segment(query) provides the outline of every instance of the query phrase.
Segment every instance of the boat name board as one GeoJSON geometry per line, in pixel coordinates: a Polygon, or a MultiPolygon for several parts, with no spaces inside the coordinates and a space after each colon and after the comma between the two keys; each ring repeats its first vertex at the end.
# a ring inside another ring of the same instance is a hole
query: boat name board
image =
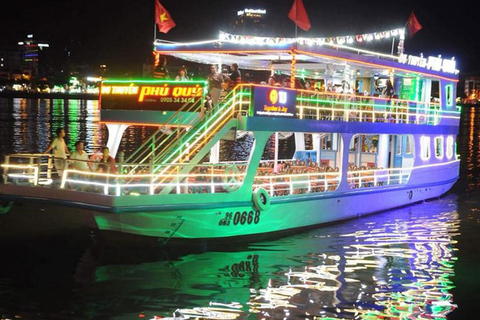
{"type": "Polygon", "coordinates": [[[291,117],[296,118],[296,90],[283,88],[276,88],[255,86],[253,92],[253,106],[254,116],[265,116],[291,117]]]}
{"type": "Polygon", "coordinates": [[[438,57],[430,56],[427,58],[422,56],[416,56],[404,54],[401,54],[398,59],[399,62],[413,66],[416,66],[424,68],[435,71],[441,71],[447,73],[456,74],[459,72],[456,68],[456,63],[455,58],[448,59],[444,59],[439,56],[438,57]]]}
{"type": "Polygon", "coordinates": [[[177,110],[186,103],[194,103],[203,98],[205,90],[205,82],[174,82],[170,81],[146,83],[133,81],[131,82],[109,82],[102,84],[100,98],[101,110],[157,110],[162,111],[166,110],[173,111],[177,110]]]}

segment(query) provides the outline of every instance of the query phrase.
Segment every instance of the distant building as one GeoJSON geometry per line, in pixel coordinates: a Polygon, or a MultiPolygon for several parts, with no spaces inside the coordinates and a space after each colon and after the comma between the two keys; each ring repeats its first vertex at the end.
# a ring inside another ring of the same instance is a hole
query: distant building
{"type": "Polygon", "coordinates": [[[49,44],[45,41],[39,41],[35,40],[33,34],[29,34],[25,40],[18,42],[19,48],[21,50],[23,57],[22,65],[24,70],[30,70],[31,73],[30,76],[35,77],[41,76],[43,72],[42,58],[44,57],[44,50],[49,49],[49,44]]]}
{"type": "Polygon", "coordinates": [[[245,8],[245,9],[237,11],[234,20],[233,24],[232,31],[237,34],[257,36],[264,36],[266,23],[266,9],[253,9],[245,8]]]}
{"type": "Polygon", "coordinates": [[[464,79],[464,90],[465,102],[468,103],[480,103],[480,75],[466,75],[464,79]]]}
{"type": "Polygon", "coordinates": [[[23,56],[22,51],[12,47],[13,48],[0,48],[0,78],[7,79],[12,79],[12,74],[16,72],[22,72],[23,66],[22,68],[23,56]]]}

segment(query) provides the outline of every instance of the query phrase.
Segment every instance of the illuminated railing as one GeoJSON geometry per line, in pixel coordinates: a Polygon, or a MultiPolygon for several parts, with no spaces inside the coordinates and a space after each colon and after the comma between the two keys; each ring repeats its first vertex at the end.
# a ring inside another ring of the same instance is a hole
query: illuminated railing
{"type": "Polygon", "coordinates": [[[391,168],[387,169],[377,169],[355,170],[349,170],[347,174],[347,178],[349,186],[351,189],[391,185],[404,184],[408,183],[412,169],[413,168],[391,168]]]}
{"type": "MultiPolygon", "coordinates": [[[[24,186],[31,186],[48,185],[53,188],[59,187],[77,191],[101,193],[114,196],[131,195],[219,193],[227,193],[236,191],[244,184],[248,163],[192,164],[168,164],[161,167],[168,168],[168,173],[162,174],[162,180],[158,182],[158,174],[153,171],[157,167],[150,164],[104,164],[103,168],[104,172],[95,171],[100,164],[93,161],[66,160],[67,169],[63,170],[62,176],[56,179],[57,183],[53,183],[56,172],[52,164],[53,157],[46,155],[38,154],[30,155],[6,155],[6,163],[2,163],[4,182],[24,186]],[[93,171],[83,171],[72,169],[77,162],[86,162],[93,171]],[[133,174],[129,173],[134,165],[137,169],[137,173],[133,174]],[[118,173],[109,172],[113,166],[118,173]],[[17,161],[11,162],[14,157],[17,161]]],[[[334,191],[340,186],[342,172],[337,171],[298,173],[288,174],[268,172],[262,172],[258,170],[253,182],[253,189],[261,187],[268,191],[271,197],[334,191]]],[[[388,186],[408,183],[412,170],[449,165],[460,161],[453,160],[449,162],[406,168],[372,169],[347,171],[347,183],[351,189],[388,186]]],[[[309,167],[305,167],[303,172],[307,171],[309,167]]]]}
{"type": "Polygon", "coordinates": [[[5,163],[0,166],[3,168],[3,179],[4,183],[13,182],[17,184],[38,185],[52,184],[52,174],[55,170],[53,164],[54,157],[50,155],[38,154],[11,154],[5,156],[5,163]]]}
{"type": "Polygon", "coordinates": [[[57,187],[86,192],[91,192],[115,195],[149,195],[162,192],[163,189],[168,189],[168,193],[184,194],[189,193],[207,193],[232,192],[236,190],[243,184],[246,173],[247,163],[227,164],[203,164],[199,165],[181,164],[169,164],[164,166],[160,170],[168,167],[168,173],[162,175],[162,181],[158,182],[158,174],[153,171],[159,167],[148,164],[114,164],[97,162],[92,160],[87,161],[66,159],[67,167],[60,177],[52,164],[53,157],[46,155],[24,155],[7,155],[6,163],[2,164],[4,183],[28,186],[36,186],[42,184],[50,184],[53,188],[57,187]],[[74,169],[80,162],[87,163],[89,170],[85,171],[74,169]],[[136,174],[131,174],[132,167],[135,167],[136,174]],[[114,168],[118,173],[110,172],[114,168]],[[105,171],[100,172],[100,168],[105,171]]]}
{"type": "Polygon", "coordinates": [[[316,172],[312,173],[288,174],[260,175],[256,175],[254,182],[254,189],[260,187],[264,188],[269,193],[271,197],[282,196],[296,194],[300,194],[331,191],[335,191],[339,186],[341,178],[341,172],[316,172]]]}
{"type": "Polygon", "coordinates": [[[219,193],[232,192],[236,190],[243,184],[246,172],[246,164],[231,164],[227,165],[221,164],[192,165],[184,164],[167,164],[169,173],[162,175],[162,182],[157,182],[158,174],[153,173],[153,166],[149,165],[131,164],[120,164],[118,167],[119,172],[130,172],[130,166],[135,166],[142,169],[137,174],[121,173],[115,174],[110,172],[100,173],[67,169],[64,174],[62,179],[61,188],[68,188],[83,191],[99,192],[101,193],[119,196],[124,195],[149,195],[160,193],[166,188],[168,193],[181,194],[204,193],[219,193]]]}
{"type": "MultiPolygon", "coordinates": [[[[248,115],[250,104],[250,85],[238,85],[220,102],[218,106],[208,111],[200,121],[190,130],[178,137],[169,145],[164,150],[153,163],[163,165],[170,163],[184,163],[192,159],[195,154],[230,120],[234,118],[238,115],[248,115]]],[[[164,183],[166,174],[172,174],[170,166],[158,166],[153,171],[159,173],[155,181],[159,181],[159,187],[164,183]]]]}
{"type": "Polygon", "coordinates": [[[348,121],[369,122],[379,122],[434,125],[438,124],[442,118],[460,119],[460,113],[456,111],[441,110],[441,106],[437,103],[426,103],[408,100],[400,99],[341,94],[330,92],[324,92],[301,90],[297,90],[297,114],[300,119],[306,119],[348,121]]]}
{"type": "Polygon", "coordinates": [[[198,113],[201,113],[203,100],[199,100],[194,103],[186,103],[177,111],[153,134],[128,158],[127,157],[126,162],[144,163],[156,158],[157,150],[161,150],[166,147],[166,144],[172,141],[168,138],[175,138],[181,134],[189,127],[194,125],[199,118],[198,113]],[[186,114],[181,125],[178,124],[179,114],[186,114]],[[171,129],[171,133],[165,135],[164,132],[171,129]]]}
{"type": "Polygon", "coordinates": [[[197,125],[178,138],[161,153],[158,158],[164,163],[173,163],[182,162],[188,159],[215,134],[218,130],[222,128],[225,123],[239,114],[247,115],[250,103],[250,90],[251,86],[247,85],[238,85],[226,96],[222,100],[219,105],[208,112],[196,123],[197,125]],[[168,147],[176,147],[172,150],[168,147]]]}

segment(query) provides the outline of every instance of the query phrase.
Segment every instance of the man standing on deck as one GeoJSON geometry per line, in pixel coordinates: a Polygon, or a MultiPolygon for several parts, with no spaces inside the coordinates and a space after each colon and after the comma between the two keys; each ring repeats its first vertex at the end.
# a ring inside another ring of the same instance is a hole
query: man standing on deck
{"type": "Polygon", "coordinates": [[[221,95],[222,91],[223,90],[222,85],[226,79],[226,76],[221,73],[217,72],[217,69],[215,65],[211,65],[210,68],[210,73],[207,77],[208,83],[209,94],[213,105],[216,105],[221,95]]]}
{"type": "Polygon", "coordinates": [[[229,87],[229,91],[233,89],[236,85],[240,84],[242,80],[241,73],[240,71],[237,63],[232,63],[231,68],[232,72],[229,77],[230,77],[229,87]]]}
{"type": "Polygon", "coordinates": [[[166,80],[170,79],[170,75],[168,70],[166,66],[167,65],[167,61],[166,57],[161,58],[161,61],[154,71],[154,78],[160,79],[164,79],[166,80]]]}
{"type": "Polygon", "coordinates": [[[81,171],[90,171],[90,166],[89,168],[88,163],[89,159],[87,154],[84,150],[84,142],[79,140],[75,144],[75,150],[70,156],[70,163],[73,169],[81,171]]]}
{"type": "Polygon", "coordinates": [[[57,172],[60,178],[62,178],[63,172],[65,168],[66,164],[66,159],[69,152],[66,144],[64,138],[66,134],[64,128],[58,128],[56,131],[57,137],[53,139],[51,143],[47,149],[42,153],[45,154],[53,150],[54,161],[54,165],[57,172]]]}

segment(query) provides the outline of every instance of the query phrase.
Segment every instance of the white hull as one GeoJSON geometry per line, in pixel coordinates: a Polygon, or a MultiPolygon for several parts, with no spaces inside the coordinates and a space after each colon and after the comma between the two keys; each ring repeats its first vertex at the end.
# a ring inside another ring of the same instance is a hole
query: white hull
{"type": "Polygon", "coordinates": [[[201,209],[189,211],[183,211],[140,212],[117,214],[102,214],[95,217],[100,230],[105,230],[151,237],[171,239],[215,239],[231,237],[253,236],[262,234],[283,232],[293,229],[300,229],[357,217],[411,204],[443,195],[451,188],[454,182],[448,182],[440,185],[417,188],[408,188],[404,186],[397,188],[386,188],[382,190],[375,189],[315,196],[292,196],[287,199],[278,199],[272,202],[271,206],[263,211],[256,209],[253,205],[224,208],[201,209]],[[239,218],[235,224],[235,213],[241,217],[244,212],[245,219],[239,218]]]}

